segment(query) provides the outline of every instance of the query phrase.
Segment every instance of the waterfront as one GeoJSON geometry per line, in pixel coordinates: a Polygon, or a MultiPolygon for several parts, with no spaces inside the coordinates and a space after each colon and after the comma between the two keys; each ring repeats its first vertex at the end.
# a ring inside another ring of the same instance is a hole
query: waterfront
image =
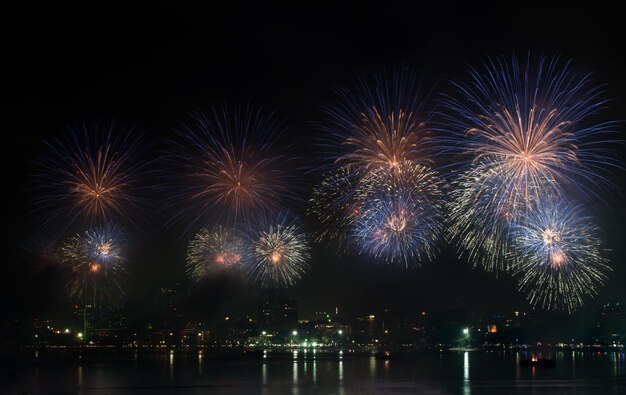
{"type": "Polygon", "coordinates": [[[354,354],[347,352],[321,352],[310,350],[277,354],[269,352],[265,358],[228,354],[191,351],[170,351],[148,352],[119,351],[69,352],[54,350],[29,351],[16,357],[2,359],[2,393],[59,394],[125,394],[129,393],[152,394],[242,393],[261,394],[306,394],[310,393],[333,394],[375,393],[482,394],[510,393],[515,394],[620,394],[626,392],[626,357],[624,352],[591,352],[565,351],[552,354],[557,363],[554,369],[519,367],[519,360],[528,357],[528,353],[513,351],[444,352],[407,354],[390,361],[382,361],[366,354],[354,354]]]}

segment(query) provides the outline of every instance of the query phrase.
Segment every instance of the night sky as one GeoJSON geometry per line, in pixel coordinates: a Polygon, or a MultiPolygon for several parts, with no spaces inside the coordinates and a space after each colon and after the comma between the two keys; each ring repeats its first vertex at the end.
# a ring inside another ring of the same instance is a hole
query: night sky
{"type": "MultiPolygon", "coordinates": [[[[286,6],[232,4],[229,8],[189,5],[175,1],[157,1],[135,6],[96,2],[70,4],[50,1],[35,6],[31,1],[17,9],[1,12],[1,56],[0,92],[2,96],[3,242],[0,283],[0,302],[5,318],[26,317],[53,312],[64,302],[61,277],[54,267],[37,267],[24,258],[21,247],[38,235],[37,219],[30,215],[29,177],[34,173],[33,161],[43,152],[42,140],[65,134],[69,125],[111,121],[140,130],[152,144],[151,153],[156,158],[163,148],[161,139],[174,136],[171,129],[187,118],[189,112],[223,102],[233,105],[250,102],[287,119],[291,136],[301,142],[301,162],[313,165],[319,162],[313,142],[321,133],[315,123],[323,120],[320,107],[333,98],[332,87],[350,82],[358,73],[373,73],[403,61],[422,69],[445,92],[448,79],[463,78],[468,65],[475,65],[489,56],[533,53],[560,54],[584,70],[595,72],[595,80],[607,84],[608,96],[614,99],[606,119],[626,120],[626,56],[623,45],[623,14],[615,6],[589,1],[583,9],[570,5],[552,8],[523,2],[481,7],[475,1],[459,6],[441,0],[429,6],[396,4],[387,1],[349,6],[323,6],[317,2],[286,6]]],[[[466,261],[459,261],[453,248],[444,244],[438,259],[417,270],[403,271],[376,264],[361,256],[338,257],[331,248],[315,244],[310,271],[290,292],[300,298],[302,318],[319,309],[329,310],[336,306],[348,313],[364,313],[385,307],[406,313],[417,309],[505,311],[530,309],[510,278],[474,270],[466,261]]],[[[180,283],[183,290],[189,290],[184,274],[184,245],[174,230],[163,229],[164,215],[148,209],[149,224],[135,231],[129,266],[133,285],[127,299],[131,315],[139,319],[151,309],[157,289],[180,283]]],[[[612,178],[618,186],[604,196],[607,203],[592,207],[610,248],[613,271],[609,281],[586,311],[599,303],[626,300],[624,173],[617,170],[612,178]]],[[[255,290],[234,276],[201,283],[184,300],[186,309],[199,317],[256,311],[255,290]]],[[[306,228],[313,230],[316,223],[307,217],[306,228]]],[[[304,217],[305,206],[292,208],[304,217]]],[[[301,193],[306,200],[311,188],[301,193]]],[[[158,209],[157,195],[152,201],[158,209]]]]}

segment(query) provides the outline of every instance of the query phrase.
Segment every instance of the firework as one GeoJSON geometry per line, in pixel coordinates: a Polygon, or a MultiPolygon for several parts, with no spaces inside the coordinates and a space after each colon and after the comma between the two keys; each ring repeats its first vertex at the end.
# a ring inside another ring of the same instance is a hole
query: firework
{"type": "Polygon", "coordinates": [[[411,70],[394,70],[390,73],[382,73],[370,82],[361,77],[352,88],[337,89],[338,100],[324,109],[329,121],[324,127],[334,151],[330,154],[338,165],[350,165],[354,168],[378,169],[380,167],[394,167],[405,161],[426,166],[432,165],[434,152],[432,148],[431,129],[427,126],[431,114],[425,107],[427,96],[420,83],[415,78],[416,73],[411,70]],[[339,147],[339,153],[335,152],[339,147]]]}
{"type": "Polygon", "coordinates": [[[440,227],[432,222],[440,218],[440,184],[433,168],[435,153],[429,125],[430,113],[426,108],[426,95],[412,70],[394,70],[390,73],[382,73],[371,81],[359,80],[354,87],[336,90],[340,99],[325,108],[329,121],[324,127],[328,133],[325,145],[333,147],[332,157],[336,168],[327,173],[321,184],[313,191],[311,212],[317,216],[324,227],[317,239],[350,240],[358,241],[362,250],[390,262],[403,262],[404,267],[428,257],[432,259],[434,249],[431,242],[439,238],[440,227]],[[394,231],[389,225],[390,217],[407,216],[399,220],[404,226],[394,231]]]}
{"type": "Polygon", "coordinates": [[[249,224],[247,246],[249,251],[246,261],[246,269],[251,279],[265,287],[273,286],[280,287],[287,287],[295,284],[302,276],[309,266],[308,262],[310,249],[306,235],[302,232],[300,224],[286,214],[280,214],[272,218],[264,218],[256,224],[249,224]]]}
{"type": "Polygon", "coordinates": [[[361,177],[360,172],[353,170],[351,166],[343,166],[338,169],[326,172],[321,183],[314,188],[310,202],[311,206],[309,213],[317,218],[322,226],[316,234],[317,241],[336,242],[339,246],[340,253],[349,245],[348,233],[350,228],[362,210],[362,200],[358,196],[361,177]]]}
{"type": "Polygon", "coordinates": [[[521,290],[527,292],[530,304],[550,310],[563,309],[571,312],[584,305],[584,297],[594,297],[597,289],[606,280],[609,269],[607,259],[603,256],[606,252],[598,235],[598,229],[591,219],[583,213],[580,205],[559,201],[546,200],[538,203],[536,210],[531,210],[525,215],[523,223],[514,225],[512,231],[515,249],[523,262],[518,272],[521,277],[519,285],[521,290]]]}
{"type": "Polygon", "coordinates": [[[616,123],[594,123],[594,119],[606,103],[600,99],[601,91],[588,76],[579,77],[568,63],[563,64],[557,59],[548,60],[541,58],[537,64],[531,62],[521,63],[514,58],[509,62],[498,60],[487,62],[482,69],[471,70],[469,84],[456,84],[460,95],[448,98],[445,104],[450,113],[448,123],[454,130],[452,138],[446,138],[449,149],[469,159],[469,170],[462,172],[456,182],[455,205],[451,218],[455,234],[471,257],[475,257],[477,251],[484,251],[490,256],[482,258],[480,264],[488,270],[508,270],[514,260],[506,260],[509,241],[509,224],[524,215],[534,202],[547,195],[558,197],[568,193],[594,196],[593,187],[608,183],[603,174],[614,161],[605,147],[616,123]]]}
{"type": "Polygon", "coordinates": [[[67,287],[70,298],[79,302],[91,302],[95,304],[97,300],[117,301],[124,293],[123,283],[126,276],[125,264],[126,259],[123,255],[123,245],[126,237],[124,231],[116,226],[102,226],[84,232],[68,239],[60,248],[60,260],[66,270],[67,278],[67,287]]]}
{"type": "Polygon", "coordinates": [[[44,237],[38,237],[28,240],[27,242],[20,246],[21,256],[29,265],[38,269],[42,269],[57,265],[59,261],[59,243],[57,240],[44,237]]]}
{"type": "Polygon", "coordinates": [[[242,242],[234,233],[220,226],[213,229],[207,228],[201,229],[189,243],[187,254],[187,272],[190,278],[195,281],[205,278],[213,272],[231,268],[239,264],[241,261],[243,253],[242,242]]]}
{"type": "Polygon", "coordinates": [[[138,208],[140,202],[140,182],[146,163],[139,159],[144,149],[139,140],[128,130],[117,129],[112,125],[106,128],[100,126],[86,127],[72,131],[65,139],[56,139],[46,143],[49,152],[38,162],[39,172],[35,175],[37,196],[34,200],[35,210],[45,217],[45,223],[62,221],[64,230],[76,224],[90,226],[115,220],[128,220],[130,212],[138,208]]]}
{"type": "Polygon", "coordinates": [[[465,254],[475,267],[479,266],[488,271],[505,271],[516,270],[516,254],[512,254],[509,248],[510,241],[509,232],[512,221],[522,210],[502,195],[509,195],[509,191],[504,190],[497,179],[485,179],[485,168],[480,165],[473,169],[463,173],[453,181],[450,196],[453,203],[449,205],[448,218],[449,225],[446,231],[449,238],[458,242],[460,254],[465,254]]]}
{"type": "Polygon", "coordinates": [[[415,165],[405,162],[392,170],[384,168],[369,175],[364,181],[364,186],[359,195],[363,202],[361,211],[354,222],[353,235],[360,243],[362,251],[366,251],[375,257],[384,259],[388,263],[398,263],[405,267],[420,265],[424,259],[432,259],[436,251],[436,246],[442,235],[443,204],[441,185],[435,172],[426,169],[420,165],[415,165]]]}
{"type": "Polygon", "coordinates": [[[266,209],[275,208],[282,200],[293,198],[293,180],[288,168],[292,158],[284,154],[288,150],[288,146],[274,147],[279,141],[284,128],[274,116],[264,116],[260,110],[242,109],[233,112],[223,106],[214,109],[208,114],[196,113],[192,115],[192,122],[178,130],[179,142],[171,141],[168,161],[173,168],[170,184],[177,189],[171,202],[177,210],[174,220],[187,218],[186,223],[210,222],[215,220],[226,221],[234,225],[238,219],[247,220],[253,218],[266,209]]]}

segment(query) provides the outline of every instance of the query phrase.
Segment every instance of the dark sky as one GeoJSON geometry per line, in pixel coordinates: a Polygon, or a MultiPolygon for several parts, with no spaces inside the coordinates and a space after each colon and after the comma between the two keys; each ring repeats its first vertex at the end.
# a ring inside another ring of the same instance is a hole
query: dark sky
{"type": "MultiPolygon", "coordinates": [[[[348,82],[359,72],[376,72],[404,60],[426,70],[434,81],[463,77],[467,64],[475,64],[488,56],[534,53],[558,54],[575,60],[584,70],[595,71],[597,80],[608,84],[609,96],[615,99],[607,116],[626,120],[626,57],[623,45],[623,13],[614,6],[595,1],[578,8],[572,2],[563,7],[505,2],[501,5],[479,6],[475,1],[459,5],[444,1],[403,4],[386,1],[327,7],[315,2],[281,5],[233,3],[227,7],[199,6],[177,1],[153,1],[142,5],[114,4],[107,1],[67,3],[49,1],[36,5],[32,2],[0,13],[1,45],[0,94],[2,98],[3,199],[4,257],[1,268],[0,303],[7,317],[40,314],[53,310],[62,293],[59,275],[52,269],[37,269],[20,258],[19,247],[36,234],[36,220],[28,216],[30,196],[25,187],[34,161],[42,151],[42,140],[65,133],[69,124],[110,120],[142,130],[155,145],[192,110],[220,102],[257,104],[288,119],[294,137],[307,141],[318,135],[313,122],[320,120],[320,106],[332,98],[332,87],[348,82]]],[[[375,266],[362,257],[338,258],[331,250],[315,246],[311,270],[291,292],[300,297],[304,317],[317,309],[338,306],[349,312],[364,312],[386,306],[407,312],[417,308],[503,310],[529,308],[510,279],[474,270],[465,262],[457,260],[452,249],[444,245],[440,258],[418,270],[405,272],[375,266]]],[[[156,289],[184,280],[182,246],[173,233],[154,226],[138,233],[130,267],[133,285],[128,303],[136,315],[152,302],[156,289]]],[[[614,179],[619,187],[605,196],[608,203],[594,208],[613,254],[614,272],[594,303],[626,299],[624,256],[626,212],[623,199],[624,172],[616,172],[614,179]]],[[[190,299],[191,307],[202,314],[255,310],[255,291],[234,278],[202,284],[190,299]]]]}

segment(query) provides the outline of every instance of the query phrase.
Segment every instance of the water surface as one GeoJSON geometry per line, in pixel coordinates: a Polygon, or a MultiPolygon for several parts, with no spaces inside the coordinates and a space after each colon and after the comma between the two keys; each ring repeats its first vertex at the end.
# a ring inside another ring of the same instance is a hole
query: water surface
{"type": "Polygon", "coordinates": [[[530,355],[514,351],[425,353],[405,355],[390,361],[380,361],[368,355],[356,355],[346,352],[300,351],[296,353],[269,353],[266,358],[192,351],[168,351],[150,352],[116,351],[99,352],[42,350],[3,358],[1,393],[62,394],[338,394],[375,394],[380,393],[415,394],[626,394],[626,358],[624,352],[558,352],[551,355],[558,361],[555,368],[540,368],[520,367],[518,361],[530,355]]]}

